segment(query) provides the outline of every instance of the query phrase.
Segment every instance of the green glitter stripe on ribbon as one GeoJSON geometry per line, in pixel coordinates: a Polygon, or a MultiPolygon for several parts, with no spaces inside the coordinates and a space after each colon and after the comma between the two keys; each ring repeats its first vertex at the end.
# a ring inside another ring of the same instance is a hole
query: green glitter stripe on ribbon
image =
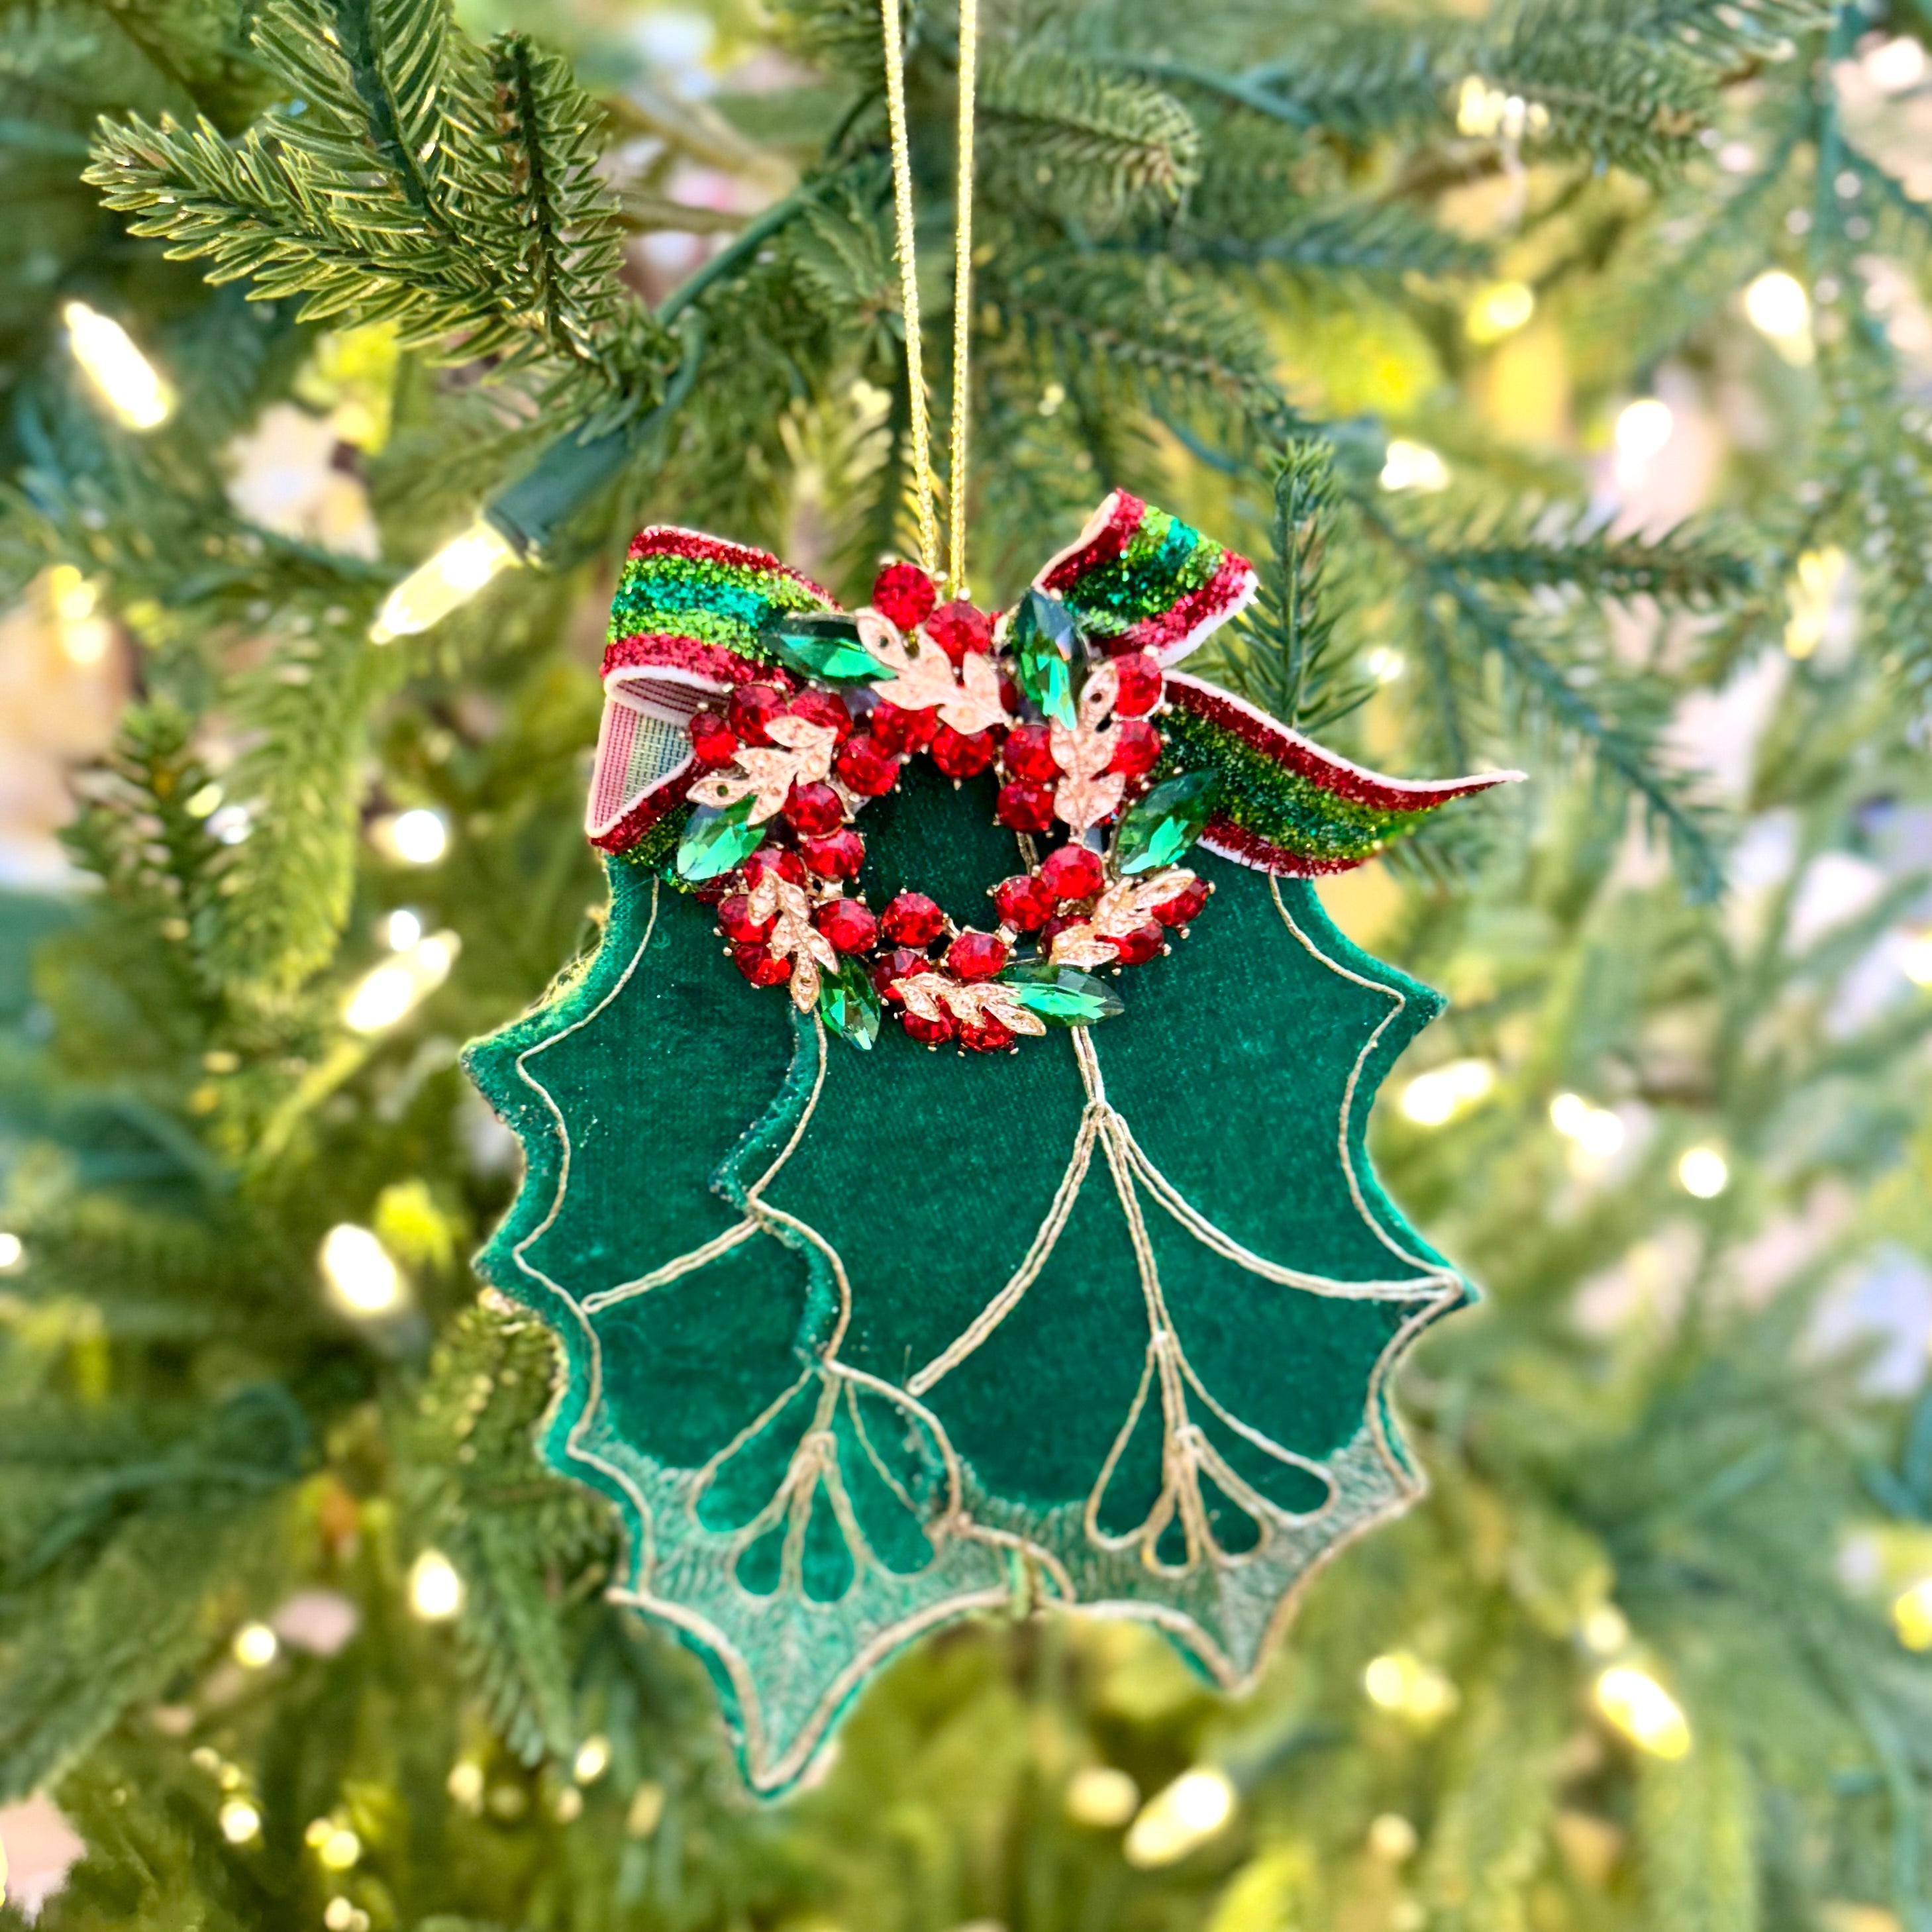
{"type": "Polygon", "coordinates": [[[1390,839],[1411,829],[1426,812],[1385,809],[1342,797],[1300,772],[1282,765],[1224,726],[1176,706],[1163,713],[1160,723],[1166,744],[1156,776],[1162,778],[1187,771],[1213,770],[1222,778],[1214,817],[1298,860],[1335,868],[1364,862],[1390,839]]]}
{"type": "Polygon", "coordinates": [[[689,892],[690,886],[676,876],[674,862],[677,848],[694,808],[687,801],[672,806],[633,842],[612,856],[622,862],[661,872],[667,884],[681,892],[689,892]]]}
{"type": "Polygon", "coordinates": [[[832,608],[808,586],[778,571],[723,563],[714,560],[658,554],[631,559],[626,565],[614,600],[608,638],[613,643],[630,635],[660,634],[686,637],[766,662],[771,655],[758,643],[758,631],[776,616],[800,610],[823,610],[832,608]]]}
{"type": "Polygon", "coordinates": [[[1106,636],[1120,635],[1148,618],[1158,616],[1208,584],[1227,555],[1226,548],[1169,513],[1149,505],[1120,556],[1084,573],[1065,596],[1093,634],[1106,636]]]}

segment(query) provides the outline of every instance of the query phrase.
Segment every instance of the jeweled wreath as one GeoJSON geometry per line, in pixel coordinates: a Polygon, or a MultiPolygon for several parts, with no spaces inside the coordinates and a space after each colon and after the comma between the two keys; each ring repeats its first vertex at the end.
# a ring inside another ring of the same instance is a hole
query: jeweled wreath
{"type": "Polygon", "coordinates": [[[1264,871],[1309,874],[1355,866],[1424,811],[1496,782],[1494,776],[1427,786],[1384,780],[1330,755],[1227,693],[1172,668],[1252,598],[1256,579],[1246,560],[1125,493],[1116,493],[1011,610],[994,617],[958,597],[942,604],[931,578],[911,563],[887,565],[865,610],[842,614],[827,592],[766,554],[680,529],[650,529],[634,542],[615,603],[590,833],[606,850],[653,858],[669,851],[671,877],[712,905],[735,966],[754,986],[787,986],[796,1006],[862,1048],[876,1039],[884,1005],[916,1040],[988,1052],[1059,1025],[1088,1025],[1120,1013],[1121,998],[1099,976],[1160,956],[1205,907],[1213,887],[1179,860],[1194,843],[1264,871]],[[994,820],[1017,836],[1022,868],[986,884],[992,907],[963,923],[916,880],[875,904],[858,884],[868,856],[857,819],[922,758],[955,784],[997,772],[994,820]]]}

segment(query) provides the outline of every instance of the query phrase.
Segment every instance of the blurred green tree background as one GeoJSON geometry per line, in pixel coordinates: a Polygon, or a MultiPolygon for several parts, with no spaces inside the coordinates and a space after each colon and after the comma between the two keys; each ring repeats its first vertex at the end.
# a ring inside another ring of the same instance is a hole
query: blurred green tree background
{"type": "MultiPolygon", "coordinates": [[[[1534,778],[1324,892],[1348,931],[1453,997],[1378,1109],[1376,1157],[1394,1196],[1487,1292],[1418,1354],[1399,1392],[1432,1494],[1322,1574],[1263,1688],[1228,1703],[1145,1631],[1013,1612],[923,1642],[864,1695],[814,1788],[769,1808],[744,1797],[695,1662],[604,1600],[614,1525],[532,1456],[554,1366],[543,1331],[478,1296],[466,1262],[514,1191],[514,1151],[455,1070],[460,1042],[518,1012],[596,936],[603,888],[580,829],[604,603],[630,531],[657,518],[766,544],[850,596],[906,540],[905,416],[875,8],[866,0],[665,10],[644,0],[9,0],[0,8],[0,1834],[14,1868],[3,1924],[119,1932],[1932,1932],[1932,1407],[1921,1395],[1932,1318],[1932,787],[1924,736],[1932,676],[1932,20],[1919,0],[1502,0],[1496,6],[998,0],[986,22],[976,332],[975,588],[1000,602],[1115,484],[1149,494],[1268,562],[1271,598],[1202,668],[1381,768],[1422,776],[1516,763],[1534,778]],[[458,565],[524,556],[430,627],[378,647],[369,631],[396,582],[454,541],[458,565]]],[[[908,10],[931,367],[944,390],[956,19],[923,0],[908,10]]]]}

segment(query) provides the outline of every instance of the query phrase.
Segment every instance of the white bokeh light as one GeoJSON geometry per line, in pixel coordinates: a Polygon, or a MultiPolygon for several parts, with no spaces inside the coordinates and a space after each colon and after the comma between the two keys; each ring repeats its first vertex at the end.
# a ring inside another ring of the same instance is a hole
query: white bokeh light
{"type": "Polygon", "coordinates": [[[393,1312],[403,1302],[404,1286],[400,1272],[373,1230],[346,1222],[329,1229],[320,1250],[320,1267],[332,1298],[345,1312],[356,1317],[380,1316],[393,1312]]]}
{"type": "Polygon", "coordinates": [[[448,1557],[438,1550],[426,1549],[417,1556],[410,1570],[407,1589],[410,1610],[418,1619],[428,1622],[448,1622],[460,1612],[466,1593],[461,1576],[448,1557]]]}

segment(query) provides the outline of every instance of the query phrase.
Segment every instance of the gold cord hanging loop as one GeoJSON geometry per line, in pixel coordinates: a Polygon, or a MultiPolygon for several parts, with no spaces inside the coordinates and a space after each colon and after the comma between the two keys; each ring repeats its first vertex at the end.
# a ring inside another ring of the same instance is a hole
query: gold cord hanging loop
{"type": "MultiPolygon", "coordinates": [[[[921,566],[935,580],[942,574],[937,511],[940,488],[932,467],[930,417],[924,381],[909,140],[904,94],[905,64],[901,0],[880,0],[887,110],[891,152],[921,566]]],[[[949,542],[944,573],[948,588],[956,595],[964,593],[970,403],[970,358],[975,88],[978,0],[960,0],[958,155],[955,250],[953,376],[949,476],[949,542]]]]}
{"type": "Polygon", "coordinates": [[[968,461],[970,395],[970,370],[977,0],[959,0],[959,17],[952,398],[948,482],[950,520],[948,570],[950,587],[956,596],[966,591],[966,536],[969,496],[968,461]]]}
{"type": "Polygon", "coordinates": [[[939,571],[939,539],[934,510],[936,489],[931,466],[929,417],[924,381],[909,146],[904,93],[904,56],[900,0],[881,0],[886,104],[891,149],[897,237],[921,566],[932,576],[939,571]]]}

